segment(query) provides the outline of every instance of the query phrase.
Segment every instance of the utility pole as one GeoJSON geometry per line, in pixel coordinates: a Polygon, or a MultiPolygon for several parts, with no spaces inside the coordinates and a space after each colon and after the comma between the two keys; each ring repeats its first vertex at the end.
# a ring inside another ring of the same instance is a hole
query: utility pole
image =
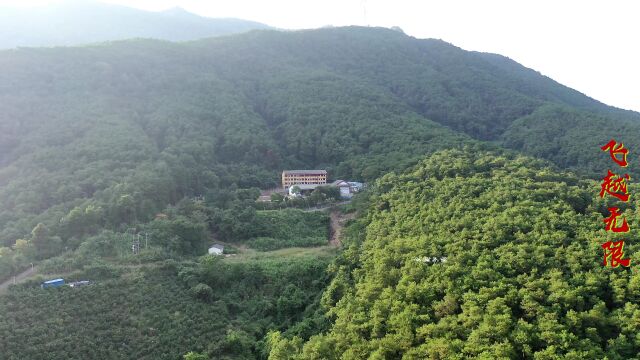
{"type": "Polygon", "coordinates": [[[131,234],[132,238],[131,239],[131,246],[132,252],[135,256],[139,253],[140,247],[140,235],[135,233],[136,232],[135,228],[131,228],[126,231],[131,234]]]}
{"type": "Polygon", "coordinates": [[[134,254],[139,254],[140,248],[140,234],[136,234],[134,237],[134,254]]]}

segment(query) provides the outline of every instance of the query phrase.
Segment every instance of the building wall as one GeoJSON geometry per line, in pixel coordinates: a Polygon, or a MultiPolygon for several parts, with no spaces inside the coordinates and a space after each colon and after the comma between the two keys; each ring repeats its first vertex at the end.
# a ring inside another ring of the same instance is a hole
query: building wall
{"type": "Polygon", "coordinates": [[[308,184],[327,184],[327,174],[310,174],[288,173],[283,172],[282,177],[282,184],[283,188],[287,188],[293,185],[308,184]]]}
{"type": "Polygon", "coordinates": [[[211,247],[213,248],[209,248],[208,253],[211,255],[221,255],[223,254],[223,250],[215,248],[211,247]]]}

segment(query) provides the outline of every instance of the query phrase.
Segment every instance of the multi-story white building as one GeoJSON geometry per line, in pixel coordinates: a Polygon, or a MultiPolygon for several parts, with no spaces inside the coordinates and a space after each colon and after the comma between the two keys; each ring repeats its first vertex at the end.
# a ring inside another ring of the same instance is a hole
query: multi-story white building
{"type": "Polygon", "coordinates": [[[282,185],[285,189],[291,186],[296,185],[322,185],[327,183],[327,174],[326,170],[285,170],[282,174],[282,185]]]}

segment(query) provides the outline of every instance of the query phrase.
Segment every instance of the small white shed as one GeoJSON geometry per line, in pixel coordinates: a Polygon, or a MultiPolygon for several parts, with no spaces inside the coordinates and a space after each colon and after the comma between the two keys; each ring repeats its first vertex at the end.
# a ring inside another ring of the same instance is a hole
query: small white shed
{"type": "Polygon", "coordinates": [[[222,255],[224,250],[224,246],[219,244],[215,244],[208,249],[208,254],[213,255],[222,255]]]}

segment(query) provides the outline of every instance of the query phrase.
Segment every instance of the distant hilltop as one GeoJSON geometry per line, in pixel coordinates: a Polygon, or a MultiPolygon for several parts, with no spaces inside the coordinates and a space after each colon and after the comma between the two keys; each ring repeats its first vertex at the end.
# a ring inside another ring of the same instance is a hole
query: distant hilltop
{"type": "Polygon", "coordinates": [[[40,47],[69,46],[100,42],[138,38],[145,38],[175,41],[186,41],[245,32],[256,29],[269,29],[268,25],[256,22],[231,18],[208,18],[190,13],[180,7],[158,12],[146,11],[117,5],[105,4],[91,1],[87,2],[72,1],[64,3],[33,8],[0,8],[0,49],[7,49],[19,47],[40,47]]]}

